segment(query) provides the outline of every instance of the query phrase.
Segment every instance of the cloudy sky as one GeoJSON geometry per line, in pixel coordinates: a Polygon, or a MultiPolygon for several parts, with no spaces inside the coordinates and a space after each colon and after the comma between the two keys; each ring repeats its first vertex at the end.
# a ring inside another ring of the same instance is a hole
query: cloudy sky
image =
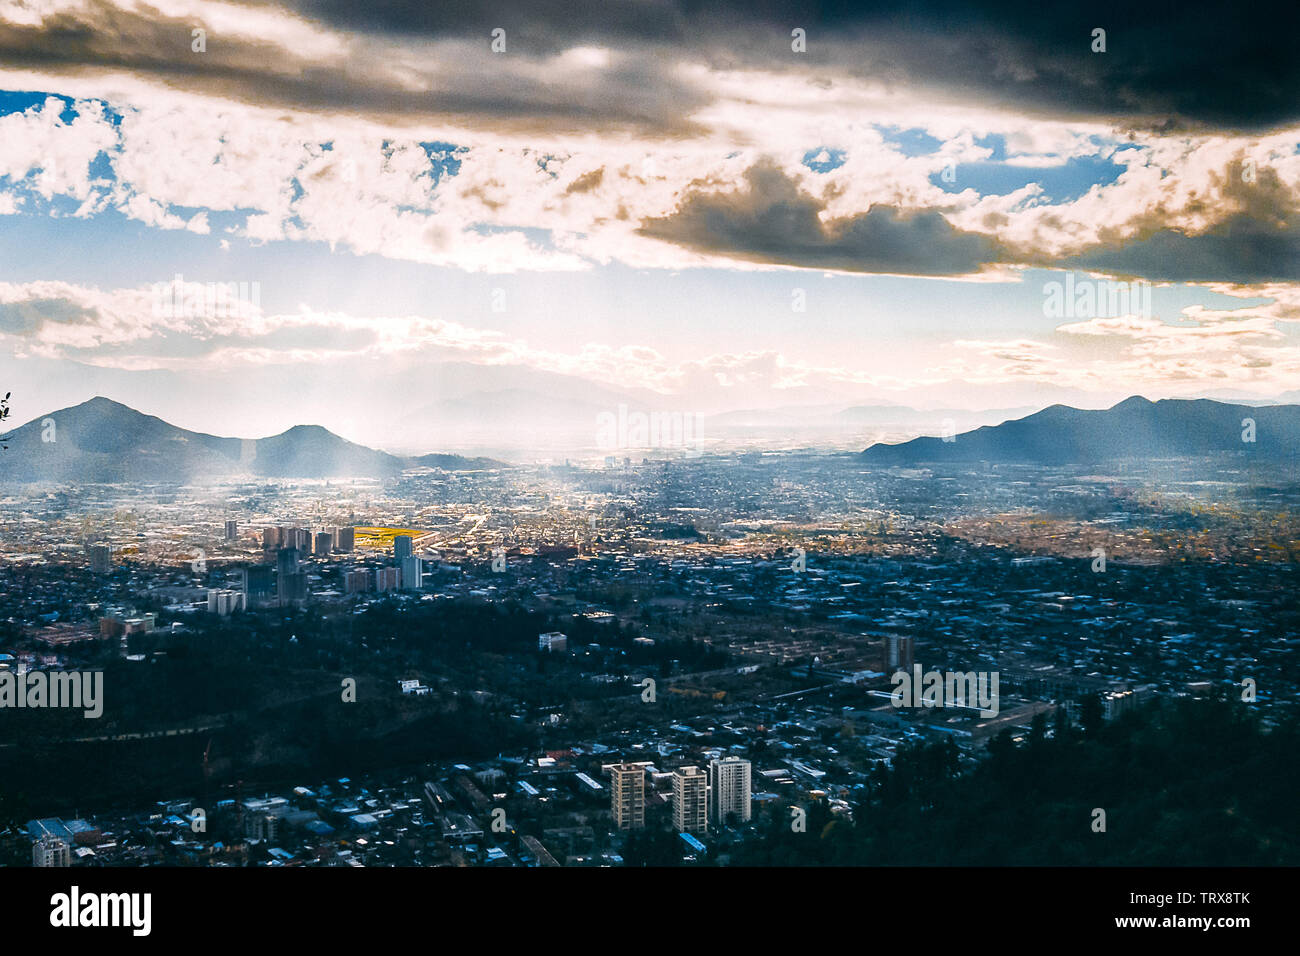
{"type": "Polygon", "coordinates": [[[1132,394],[1278,397],[1300,388],[1300,21],[1296,4],[1241,15],[1198,3],[1091,2],[1057,14],[1036,3],[931,2],[903,14],[869,4],[644,0],[198,2],[194,0],[6,0],[0,4],[0,374],[20,420],[102,393],[187,427],[254,436],[310,420],[366,441],[434,400],[503,388],[637,395],[644,403],[701,411],[835,403],[987,408],[1065,402],[1099,406],[1132,394]],[[160,289],[180,285],[182,302],[209,283],[246,283],[240,308],[160,306],[160,289]],[[1120,283],[1149,282],[1150,294],[1104,305],[1120,283]]]}

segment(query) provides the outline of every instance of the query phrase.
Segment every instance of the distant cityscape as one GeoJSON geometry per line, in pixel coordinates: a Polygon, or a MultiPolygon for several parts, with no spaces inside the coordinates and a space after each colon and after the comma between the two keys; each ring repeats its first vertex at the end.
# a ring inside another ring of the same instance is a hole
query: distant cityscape
{"type": "Polygon", "coordinates": [[[7,924],[57,936],[69,928],[188,944],[231,927],[277,946],[400,945],[449,925],[550,927],[562,900],[631,932],[780,946],[776,922],[810,945],[814,914],[846,915],[917,947],[1084,938],[1094,930],[1286,928],[1288,896],[1274,875],[1300,862],[1300,3],[1148,4],[815,3],[652,0],[442,2],[309,0],[25,0],[0,4],[0,858],[7,924]],[[763,908],[708,907],[715,867],[763,908]],[[572,872],[520,894],[502,882],[558,866],[572,872]],[[275,878],[277,868],[367,870],[275,878]]]}
{"type": "MultiPolygon", "coordinates": [[[[811,809],[852,822],[900,753],[936,740],[954,747],[959,768],[976,766],[995,737],[1023,745],[1039,721],[1079,726],[1089,706],[1107,723],[1158,701],[1237,696],[1247,680],[1267,725],[1284,719],[1300,688],[1295,577],[1300,487],[1261,487],[1212,462],[1119,462],[1109,476],[1085,467],[965,466],[878,469],[835,453],[745,453],[672,460],[403,473],[390,479],[245,481],[206,487],[94,485],[10,493],[0,501],[0,588],[7,621],[0,672],[104,671],[103,718],[13,710],[3,716],[62,720],[43,744],[61,769],[45,782],[24,778],[25,804],[3,839],[9,861],[51,865],[618,865],[651,857],[659,863],[714,865],[745,856],[775,820],[797,826],[811,809]],[[993,708],[960,697],[900,707],[900,673],[995,676],[993,708]],[[307,754],[271,727],[307,732],[327,709],[377,739],[348,763],[324,741],[307,754]],[[82,780],[73,799],[57,785],[70,759],[119,762],[128,753],[134,767],[116,779],[82,780]],[[458,752],[423,734],[446,719],[469,735],[458,752]],[[213,684],[143,702],[122,700],[180,680],[213,684]],[[245,693],[217,693],[249,668],[260,677],[245,693]],[[676,834],[674,845],[637,843],[638,832],[676,834]]],[[[33,773],[20,727],[0,748],[7,779],[33,773]]]]}

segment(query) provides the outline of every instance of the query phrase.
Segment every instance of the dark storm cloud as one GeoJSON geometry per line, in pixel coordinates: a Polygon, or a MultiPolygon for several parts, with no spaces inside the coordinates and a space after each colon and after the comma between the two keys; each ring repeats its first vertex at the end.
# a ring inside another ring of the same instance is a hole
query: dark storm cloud
{"type": "MultiPolygon", "coordinates": [[[[701,132],[692,116],[711,103],[710,78],[678,68],[684,63],[785,73],[833,85],[851,76],[883,81],[918,104],[959,101],[978,106],[1019,108],[1034,116],[1101,118],[1137,128],[1257,130],[1300,120],[1300,2],[1228,13],[1215,4],[1103,0],[1066,8],[1022,0],[983,4],[938,0],[897,8],[883,4],[795,3],[784,0],[466,0],[449,4],[427,0],[286,0],[273,6],[344,34],[337,58],[322,58],[287,41],[209,30],[206,53],[191,52],[191,30],[204,22],[143,7],[125,11],[99,0],[89,0],[74,10],[49,13],[37,27],[0,22],[0,63],[55,74],[96,77],[109,70],[127,72],[186,91],[219,95],[249,103],[333,115],[347,112],[391,124],[452,121],[491,135],[519,132],[635,132],[646,137],[687,137],[701,132]],[[581,45],[609,49],[609,62],[589,68],[556,55],[581,45]],[[490,33],[499,26],[507,31],[507,53],[490,52],[490,33]],[[792,27],[807,30],[807,54],[790,51],[792,27]],[[1106,53],[1091,52],[1092,29],[1106,29],[1106,53]]],[[[825,224],[818,215],[825,206],[769,164],[758,164],[738,192],[692,192],[674,214],[642,223],[641,233],[698,251],[763,263],[919,275],[967,274],[991,262],[1090,268],[1157,279],[1258,281],[1300,278],[1300,220],[1293,198],[1266,169],[1249,189],[1233,181],[1205,194],[1217,224],[1197,236],[1179,232],[1165,209],[1146,210],[1070,261],[1033,261],[1032,250],[1010,255],[996,241],[954,228],[940,213],[884,207],[825,224]]],[[[568,193],[596,192],[606,173],[597,168],[571,183],[568,193]]],[[[12,313],[0,319],[12,324],[32,321],[12,313]]]]}
{"type": "Polygon", "coordinates": [[[212,34],[206,55],[189,51],[191,23],[144,7],[130,13],[93,0],[80,10],[50,14],[38,28],[0,24],[0,62],[74,74],[108,66],[132,70],[183,87],[281,107],[360,111],[387,116],[490,118],[502,128],[606,129],[621,126],[671,137],[697,132],[687,117],[708,102],[708,94],[680,78],[679,62],[796,72],[830,82],[847,75],[874,78],[928,96],[1052,115],[1101,117],[1144,128],[1213,127],[1258,131],[1300,119],[1300,57],[1294,52],[1300,29],[1300,3],[1254,4],[1246,14],[1203,0],[1184,3],[1107,0],[1067,6],[1017,0],[988,4],[946,0],[917,4],[796,3],[785,0],[466,0],[449,4],[427,0],[288,0],[277,6],[376,44],[391,39],[460,41],[459,52],[440,51],[440,88],[427,94],[385,79],[383,55],[338,62],[316,62],[266,41],[212,34]],[[586,76],[539,75],[523,67],[580,44],[607,47],[615,54],[609,67],[586,76]],[[489,53],[490,32],[497,26],[507,30],[507,54],[489,53]],[[807,54],[794,54],[789,47],[792,26],[807,30],[807,54]],[[1093,28],[1106,29],[1107,53],[1091,52],[1093,28]]]}
{"type": "Polygon", "coordinates": [[[276,43],[208,29],[205,52],[191,50],[193,27],[206,25],[201,17],[170,17],[156,10],[126,11],[92,0],[81,9],[51,13],[37,26],[0,22],[0,66],[23,67],[72,76],[93,76],[105,69],[120,69],[160,81],[179,90],[223,96],[251,104],[331,113],[346,112],[391,122],[443,120],[489,122],[495,131],[578,131],[626,129],[650,135],[676,137],[700,132],[685,117],[708,100],[699,92],[667,74],[651,54],[621,56],[597,73],[546,68],[542,83],[537,62],[523,55],[512,58],[491,54],[488,35],[459,37],[465,45],[439,53],[436,89],[416,90],[384,73],[384,58],[363,44],[383,42],[384,36],[362,36],[348,55],[336,61],[317,60],[276,43]]]}
{"type": "Polygon", "coordinates": [[[1238,162],[1222,177],[1213,179],[1222,192],[1225,215],[1209,229],[1193,235],[1167,226],[1159,209],[1147,213],[1147,221],[1138,220],[1138,237],[1123,240],[1102,235],[1104,244],[1073,258],[1053,261],[1056,267],[1090,269],[1160,281],[1220,281],[1244,284],[1278,281],[1300,281],[1300,207],[1295,196],[1279,181],[1273,169],[1265,167],[1248,174],[1238,162]]]}
{"type": "Polygon", "coordinates": [[[984,237],[958,231],[939,212],[923,211],[905,215],[890,207],[876,206],[864,214],[825,222],[818,218],[824,203],[805,193],[775,165],[764,161],[746,171],[746,189],[728,193],[695,192],[670,216],[645,221],[638,232],[699,252],[759,263],[861,272],[932,276],[970,274],[995,258],[994,244],[984,237]]]}
{"type": "Polygon", "coordinates": [[[290,0],[301,13],[355,30],[432,37],[485,35],[500,26],[522,52],[552,52],[579,44],[663,47],[716,66],[748,66],[773,69],[833,67],[868,76],[914,84],[973,101],[1009,105],[1061,115],[1096,115],[1156,126],[1197,125],[1255,130],[1283,125],[1300,118],[1300,56],[1296,55],[1300,5],[1291,0],[1252,5],[1247,13],[1223,2],[1094,0],[1086,4],[1046,4],[1038,0],[991,2],[940,0],[922,3],[795,2],[791,0],[514,0],[467,0],[452,4],[412,0],[290,0]],[[790,28],[801,27],[809,33],[807,54],[792,60],[790,28]],[[1106,53],[1092,52],[1093,28],[1106,30],[1106,53]]]}
{"type": "MultiPolygon", "coordinates": [[[[615,39],[634,42],[682,42],[694,21],[698,26],[702,4],[684,4],[662,0],[491,0],[459,0],[450,3],[425,0],[381,0],[359,4],[350,0],[290,0],[289,5],[307,16],[358,31],[423,36],[487,35],[498,26],[522,45],[549,52],[586,42],[615,39]]],[[[742,5],[751,18],[762,3],[742,5]]],[[[713,5],[720,11],[731,5],[724,2],[713,5]]]]}
{"type": "Polygon", "coordinates": [[[698,252],[758,263],[861,272],[934,276],[971,274],[988,264],[1092,270],[1123,277],[1156,281],[1253,283],[1300,281],[1300,203],[1269,167],[1245,176],[1239,162],[1211,181],[1223,213],[1211,227],[1196,234],[1170,227],[1167,211],[1154,207],[1113,230],[1102,230],[1098,244],[1076,256],[1057,258],[1014,252],[989,237],[956,229],[937,210],[911,212],[877,205],[864,214],[824,222],[820,217],[825,203],[804,192],[773,163],[764,160],[745,172],[745,188],[727,193],[701,189],[689,194],[673,214],[645,221],[638,232],[698,252]]]}
{"type": "Polygon", "coordinates": [[[1128,244],[1122,248],[1101,250],[1055,263],[1056,267],[1091,269],[1119,275],[1178,282],[1217,281],[1245,284],[1273,281],[1300,281],[1300,224],[1292,222],[1283,230],[1241,214],[1230,217],[1202,235],[1189,235],[1174,229],[1164,229],[1141,241],[1128,244]]]}

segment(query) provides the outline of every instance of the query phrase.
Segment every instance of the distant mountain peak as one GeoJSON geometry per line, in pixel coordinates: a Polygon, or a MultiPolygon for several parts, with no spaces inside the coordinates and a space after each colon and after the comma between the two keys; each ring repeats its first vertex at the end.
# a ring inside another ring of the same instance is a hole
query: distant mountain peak
{"type": "Polygon", "coordinates": [[[862,453],[865,460],[879,464],[909,466],[922,463],[967,462],[1063,464],[1130,459],[1183,458],[1216,456],[1294,462],[1300,454],[1300,405],[1246,406],[1203,400],[1165,399],[1155,403],[1141,396],[1133,396],[1108,409],[1094,412],[1057,404],[1031,416],[941,439],[930,436],[895,445],[875,444],[862,453]],[[1253,421],[1250,440],[1243,440],[1243,420],[1253,421]]]}
{"type": "Polygon", "coordinates": [[[397,474],[409,468],[436,467],[450,470],[504,467],[502,463],[487,459],[467,459],[454,455],[427,455],[417,459],[400,457],[353,443],[316,424],[293,426],[281,434],[255,440],[250,446],[238,438],[221,437],[183,429],[103,396],[96,396],[80,404],[39,416],[13,432],[7,439],[11,452],[0,457],[0,480],[33,481],[184,483],[244,475],[292,478],[383,477],[397,474]],[[54,419],[57,438],[49,440],[44,421],[54,419]]]}
{"type": "Polygon", "coordinates": [[[65,412],[72,410],[81,409],[100,411],[128,412],[137,415],[145,414],[129,406],[106,397],[97,395],[75,406],[61,410],[65,412]]]}

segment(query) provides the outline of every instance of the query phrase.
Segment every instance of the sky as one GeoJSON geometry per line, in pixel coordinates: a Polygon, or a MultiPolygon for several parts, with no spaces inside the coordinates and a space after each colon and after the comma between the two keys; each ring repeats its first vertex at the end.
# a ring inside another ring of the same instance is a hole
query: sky
{"type": "Polygon", "coordinates": [[[507,389],[697,411],[875,404],[974,409],[1066,403],[1099,408],[1131,395],[1295,398],[1300,386],[1300,59],[1293,54],[1300,12],[1294,3],[1241,16],[1207,3],[1097,3],[1054,13],[1041,4],[934,2],[894,11],[877,4],[640,0],[426,3],[415,0],[237,2],[102,0],[10,0],[0,5],[0,380],[20,422],[100,393],[192,429],[257,437],[310,421],[360,441],[398,441],[404,422],[442,400],[507,389]],[[231,282],[238,301],[204,297],[231,282]]]}

